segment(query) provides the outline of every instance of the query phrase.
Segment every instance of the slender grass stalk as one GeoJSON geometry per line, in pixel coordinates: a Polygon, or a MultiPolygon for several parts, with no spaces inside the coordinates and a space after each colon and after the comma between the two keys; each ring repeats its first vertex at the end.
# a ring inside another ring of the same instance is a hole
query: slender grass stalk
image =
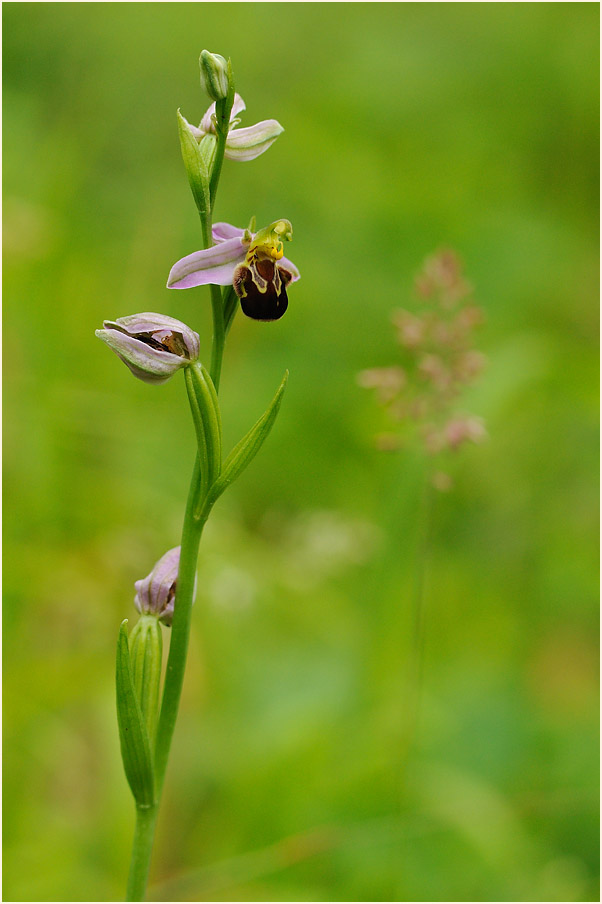
{"type": "Polygon", "coordinates": [[[430,469],[427,468],[422,489],[417,520],[417,535],[412,593],[412,632],[405,691],[403,698],[405,702],[405,714],[400,754],[398,761],[398,790],[401,798],[407,778],[407,767],[418,732],[423,689],[426,628],[426,577],[430,555],[431,527],[434,491],[430,469]]]}
{"type": "MultiPolygon", "coordinates": [[[[395,812],[402,826],[407,791],[410,785],[410,765],[419,730],[424,677],[427,601],[426,597],[427,575],[431,546],[432,515],[434,496],[431,469],[427,467],[420,496],[417,520],[417,538],[414,559],[413,584],[411,594],[411,644],[401,697],[404,708],[400,720],[400,729],[399,749],[392,775],[395,812]]],[[[404,894],[403,871],[396,875],[403,858],[396,844],[392,849],[394,859],[392,900],[402,900],[404,894]]]]}
{"type": "Polygon", "coordinates": [[[230,126],[230,119],[235,93],[235,89],[231,66],[228,64],[228,82],[229,86],[227,96],[221,100],[216,101],[216,121],[217,143],[215,156],[209,181],[211,210],[213,210],[215,199],[223,162],[227,138],[230,126]]]}
{"type": "Polygon", "coordinates": [[[412,646],[410,660],[410,680],[412,709],[410,713],[407,746],[411,746],[417,733],[423,687],[426,628],[426,576],[430,553],[431,526],[434,491],[430,469],[427,469],[422,490],[418,520],[418,534],[412,608],[413,616],[412,646]]]}

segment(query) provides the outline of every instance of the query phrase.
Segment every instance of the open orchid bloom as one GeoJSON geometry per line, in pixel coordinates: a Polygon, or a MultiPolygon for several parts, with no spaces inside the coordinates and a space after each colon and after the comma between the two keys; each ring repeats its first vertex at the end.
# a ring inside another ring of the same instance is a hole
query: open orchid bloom
{"type": "MultiPolygon", "coordinates": [[[[271,119],[259,122],[252,126],[238,129],[236,127],[240,121],[238,117],[241,112],[245,110],[246,106],[240,95],[235,94],[230,119],[230,126],[225,148],[225,157],[232,160],[243,161],[253,160],[267,150],[284,130],[277,120],[271,119]]],[[[216,135],[215,117],[216,105],[214,102],[205,113],[198,127],[193,126],[185,120],[192,135],[199,143],[206,135],[216,135]]]]}
{"type": "Polygon", "coordinates": [[[104,321],[102,330],[97,330],[96,335],[110,347],[129,368],[135,376],[147,383],[162,383],[169,379],[177,370],[193,361],[197,360],[199,352],[199,335],[180,321],[162,314],[152,313],[141,313],[120,318],[115,321],[104,321]]]}
{"type": "Polygon", "coordinates": [[[299,272],[293,263],[283,256],[283,240],[292,240],[292,226],[288,220],[278,220],[255,233],[223,223],[214,224],[213,237],[216,244],[208,249],[195,252],[183,258],[174,265],[169,275],[167,288],[183,289],[208,284],[225,286],[232,285],[241,302],[242,311],[253,319],[264,321],[278,320],[285,312],[288,305],[287,286],[300,278],[299,272]]]}

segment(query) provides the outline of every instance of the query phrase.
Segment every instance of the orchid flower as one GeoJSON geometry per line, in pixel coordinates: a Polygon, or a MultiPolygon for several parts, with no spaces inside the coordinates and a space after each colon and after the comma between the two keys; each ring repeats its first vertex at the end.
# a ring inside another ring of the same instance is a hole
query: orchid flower
{"type": "Polygon", "coordinates": [[[239,229],[227,223],[218,223],[213,226],[213,238],[216,244],[208,249],[195,252],[183,258],[172,267],[167,282],[167,288],[183,289],[208,284],[225,286],[232,285],[241,302],[243,313],[255,320],[270,321],[279,319],[285,312],[288,305],[286,286],[300,278],[299,272],[293,263],[283,256],[283,240],[292,240],[292,226],[288,220],[278,220],[253,234],[249,229],[239,229]]]}
{"type": "MultiPolygon", "coordinates": [[[[284,130],[277,120],[271,119],[259,122],[252,126],[238,129],[236,127],[240,121],[239,114],[246,109],[245,103],[239,94],[235,94],[231,111],[229,131],[224,152],[226,158],[238,161],[247,161],[252,160],[264,153],[284,130]]],[[[184,120],[191,134],[200,143],[205,136],[216,136],[216,106],[215,101],[205,113],[198,127],[192,125],[184,120]]]]}
{"type": "Polygon", "coordinates": [[[119,318],[115,322],[104,321],[102,330],[97,330],[96,335],[108,345],[129,368],[134,375],[145,382],[158,384],[166,381],[179,369],[198,359],[199,351],[199,335],[180,321],[165,315],[154,313],[142,313],[119,318]]]}

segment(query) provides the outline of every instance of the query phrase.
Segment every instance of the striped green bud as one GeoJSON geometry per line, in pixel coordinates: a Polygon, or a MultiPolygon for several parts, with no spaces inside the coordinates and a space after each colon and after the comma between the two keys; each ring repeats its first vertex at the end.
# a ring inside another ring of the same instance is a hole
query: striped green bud
{"type": "Polygon", "coordinates": [[[135,693],[148,734],[151,747],[155,740],[158,719],[162,657],[162,636],[158,616],[147,614],[141,616],[131,633],[129,641],[131,668],[135,693]]]}
{"type": "Polygon", "coordinates": [[[201,53],[199,61],[201,86],[206,92],[212,100],[217,101],[226,98],[229,88],[228,64],[224,57],[218,54],[214,54],[204,49],[201,53]]]}

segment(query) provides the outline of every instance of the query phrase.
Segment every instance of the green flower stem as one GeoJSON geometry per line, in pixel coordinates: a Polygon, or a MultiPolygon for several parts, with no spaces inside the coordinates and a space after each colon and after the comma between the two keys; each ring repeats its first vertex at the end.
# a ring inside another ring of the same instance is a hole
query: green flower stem
{"type": "Polygon", "coordinates": [[[202,533],[204,522],[194,517],[200,483],[200,472],[198,456],[193,472],[182,533],[180,559],[173,618],[163,697],[158,729],[155,759],[156,793],[160,797],[165,775],[171,742],[176,722],[185,669],[190,630],[191,615],[199,545],[202,533]]]}
{"type": "MultiPolygon", "coordinates": [[[[208,248],[213,244],[212,235],[212,215],[223,162],[227,138],[230,126],[230,118],[235,92],[230,63],[228,64],[229,88],[227,97],[216,102],[216,127],[217,143],[209,180],[208,193],[202,206],[197,204],[201,221],[204,248],[208,248]]],[[[224,319],[224,307],[221,290],[218,286],[210,285],[213,322],[213,339],[211,357],[210,372],[216,391],[219,390],[222,363],[226,334],[224,319]]]]}
{"type": "Polygon", "coordinates": [[[127,888],[126,901],[143,901],[144,899],[150,864],[155,827],[158,810],[158,805],[151,807],[136,807],[136,823],[131,862],[127,888]]]}
{"type": "Polygon", "coordinates": [[[127,890],[127,901],[144,901],[147,884],[155,827],[171,742],[176,722],[186,662],[198,550],[204,522],[194,516],[201,480],[199,461],[197,456],[190,487],[182,535],[180,560],[170,644],[163,698],[157,734],[155,757],[155,805],[148,808],[136,808],[136,824],[127,890]]]}
{"type": "MultiPolygon", "coordinates": [[[[210,372],[216,391],[218,391],[221,373],[221,368],[226,335],[224,319],[224,307],[220,287],[210,284],[210,288],[213,323],[213,336],[211,356],[210,372]]],[[[200,217],[204,248],[208,248],[213,244],[212,235],[212,209],[210,204],[205,204],[204,209],[198,208],[200,217]]],[[[220,171],[225,147],[225,139],[222,146],[218,140],[211,180],[219,162],[220,171]]]]}
{"type": "Polygon", "coordinates": [[[210,191],[210,203],[211,211],[213,210],[217,188],[219,182],[224,156],[227,137],[230,127],[230,119],[235,93],[234,82],[230,64],[228,64],[229,88],[227,97],[216,102],[216,124],[217,144],[215,156],[209,183],[210,191]]]}
{"type": "MultiPolygon", "coordinates": [[[[138,809],[127,891],[127,901],[144,901],[157,816],[178,711],[186,664],[199,545],[207,514],[195,515],[202,483],[199,460],[197,454],[191,480],[182,532],[180,559],[169,650],[155,752],[155,803],[152,808],[138,809]]],[[[212,210],[222,165],[228,126],[234,91],[232,87],[228,97],[218,108],[219,121],[218,140],[210,182],[210,202],[198,207],[201,223],[204,249],[212,245],[212,210]]],[[[210,285],[213,320],[213,335],[210,372],[216,390],[218,392],[226,334],[225,330],[222,295],[220,287],[210,285]]]]}

